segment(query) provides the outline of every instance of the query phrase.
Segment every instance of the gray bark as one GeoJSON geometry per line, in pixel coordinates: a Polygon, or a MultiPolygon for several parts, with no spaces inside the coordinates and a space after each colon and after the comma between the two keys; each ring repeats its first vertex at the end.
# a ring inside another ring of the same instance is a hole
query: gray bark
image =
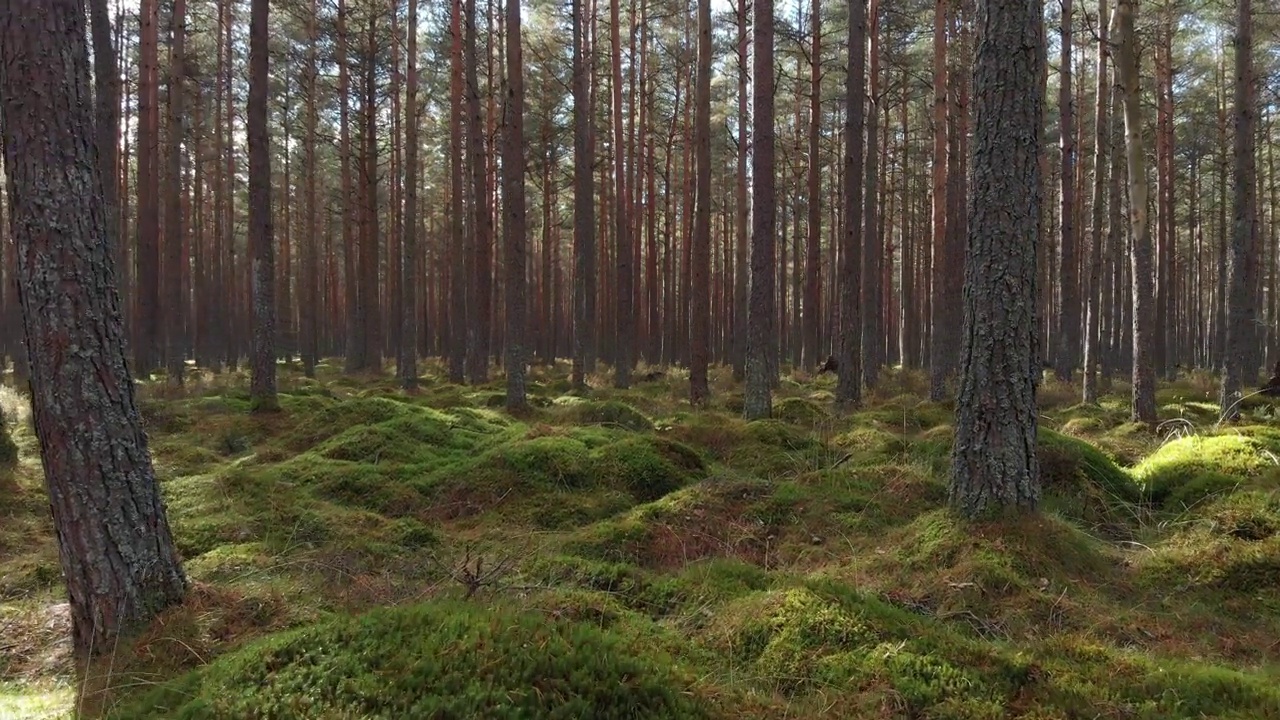
{"type": "Polygon", "coordinates": [[[979,518],[1010,510],[1033,510],[1040,497],[1039,467],[1036,455],[1037,418],[1035,397],[1037,236],[1039,223],[1039,157],[1045,100],[1038,80],[1043,69],[1043,6],[1041,0],[989,0],[979,4],[977,45],[974,79],[975,128],[971,166],[971,199],[968,210],[968,247],[965,260],[961,364],[950,490],[951,506],[968,518],[979,518]]]}
{"type": "Polygon", "coordinates": [[[125,359],[119,295],[115,285],[115,259],[106,235],[107,219],[100,164],[96,151],[84,9],[78,0],[2,0],[0,8],[0,113],[5,119],[3,141],[25,335],[30,352],[32,408],[72,617],[74,647],[80,656],[112,650],[119,635],[137,630],[162,610],[182,601],[187,583],[169,529],[135,399],[134,384],[125,359]]]}

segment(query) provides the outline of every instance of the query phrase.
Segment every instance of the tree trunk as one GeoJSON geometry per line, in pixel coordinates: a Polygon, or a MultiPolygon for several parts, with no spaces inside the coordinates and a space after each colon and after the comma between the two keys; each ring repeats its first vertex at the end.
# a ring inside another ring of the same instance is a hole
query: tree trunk
{"type": "Polygon", "coordinates": [[[1108,0],[1099,0],[1098,23],[1099,32],[1096,69],[1093,191],[1086,302],[1087,323],[1084,340],[1083,381],[1083,402],[1095,405],[1098,401],[1097,373],[1099,368],[1101,336],[1100,321],[1102,290],[1102,269],[1104,231],[1106,220],[1110,133],[1110,101],[1111,91],[1108,70],[1109,43],[1108,38],[1108,0]]]}
{"type": "MultiPolygon", "coordinates": [[[[749,344],[749,263],[755,262],[748,259],[748,226],[750,214],[747,181],[747,159],[749,110],[748,103],[748,27],[747,0],[738,0],[737,10],[738,18],[737,50],[738,72],[737,94],[738,98],[735,188],[735,236],[734,327],[733,373],[735,380],[742,381],[746,375],[747,348],[749,344]]],[[[666,321],[670,323],[670,314],[665,314],[666,321]]]]}
{"type": "Polygon", "coordinates": [[[1132,420],[1154,426],[1156,422],[1155,377],[1152,362],[1152,296],[1153,286],[1151,240],[1148,219],[1148,188],[1140,95],[1139,65],[1135,27],[1137,10],[1135,0],[1119,0],[1116,13],[1118,34],[1117,69],[1123,90],[1130,205],[1129,216],[1132,238],[1132,413],[1132,420]]]}
{"type": "Polygon", "coordinates": [[[590,372],[595,352],[595,336],[596,324],[594,295],[595,291],[596,258],[594,233],[595,217],[592,144],[590,136],[592,132],[588,93],[590,67],[585,46],[587,42],[586,0],[573,0],[573,45],[574,199],[574,255],[575,259],[574,296],[574,335],[573,386],[582,391],[586,386],[585,375],[590,372]]]}
{"type": "Polygon", "coordinates": [[[616,276],[615,314],[616,324],[614,350],[615,388],[629,388],[633,359],[632,355],[634,315],[632,304],[632,280],[631,266],[632,254],[630,224],[627,202],[622,92],[620,25],[620,0],[610,0],[611,22],[610,28],[612,73],[611,89],[612,95],[612,146],[614,181],[614,229],[616,276]]]}
{"type": "Polygon", "coordinates": [[[1072,86],[1072,50],[1073,0],[1062,0],[1062,16],[1060,28],[1059,95],[1061,164],[1060,181],[1060,256],[1059,271],[1060,303],[1055,338],[1057,345],[1054,360],[1055,375],[1061,381],[1070,382],[1077,363],[1080,345],[1080,295],[1077,251],[1078,241],[1078,229],[1076,225],[1076,158],[1075,97],[1072,86]]]}
{"type": "Polygon", "coordinates": [[[256,410],[273,411],[279,408],[276,392],[275,319],[274,289],[275,265],[271,210],[270,141],[267,122],[268,110],[269,55],[268,0],[252,0],[250,24],[249,96],[246,118],[249,162],[249,241],[252,264],[253,344],[251,403],[256,410]]]}
{"type": "Polygon", "coordinates": [[[139,93],[138,160],[137,199],[138,211],[137,290],[135,294],[137,306],[135,314],[137,339],[133,346],[136,371],[145,379],[155,367],[160,333],[159,321],[159,236],[160,232],[158,163],[159,155],[158,100],[158,0],[141,0],[141,19],[139,93]]]}
{"type": "Polygon", "coordinates": [[[363,121],[361,130],[363,143],[364,219],[359,257],[359,270],[360,280],[358,302],[364,328],[364,369],[380,375],[383,367],[382,326],[382,314],[380,290],[379,157],[377,97],[378,93],[377,52],[379,45],[376,17],[370,10],[366,39],[363,87],[363,121]]]}
{"type": "Polygon", "coordinates": [[[969,207],[968,240],[965,267],[960,377],[950,491],[951,506],[966,517],[979,518],[1010,510],[1033,510],[1041,492],[1036,449],[1036,256],[1039,222],[1038,174],[1044,103],[1039,81],[1044,61],[1042,5],[1034,0],[990,0],[979,4],[979,33],[973,78],[976,122],[971,169],[973,200],[969,207]]]}
{"type": "Polygon", "coordinates": [[[358,265],[359,246],[353,230],[352,219],[357,216],[358,203],[352,176],[352,148],[350,126],[350,107],[351,99],[346,0],[338,0],[336,28],[337,34],[337,51],[340,140],[339,145],[342,190],[340,194],[342,207],[341,218],[343,237],[343,268],[344,306],[346,318],[346,333],[344,370],[349,373],[365,369],[365,324],[360,314],[359,291],[361,283],[358,265]]]}
{"type": "Polygon", "coordinates": [[[692,251],[692,293],[690,335],[690,402],[694,407],[703,406],[709,400],[708,369],[709,318],[710,306],[711,179],[710,129],[711,42],[711,19],[710,0],[699,0],[697,5],[698,31],[697,60],[697,83],[695,93],[695,145],[696,161],[695,222],[692,251]]]}
{"type": "Polygon", "coordinates": [[[90,16],[93,50],[93,71],[95,87],[95,115],[98,158],[103,185],[103,198],[106,220],[104,235],[118,273],[117,285],[123,300],[127,283],[124,248],[127,240],[120,232],[119,143],[120,134],[121,94],[118,64],[118,50],[112,39],[112,24],[106,0],[90,0],[90,16]]]}
{"type": "Polygon", "coordinates": [[[407,73],[405,94],[405,152],[403,217],[400,224],[402,235],[399,293],[400,300],[398,321],[400,325],[399,352],[397,367],[401,385],[406,391],[417,387],[418,326],[417,321],[418,252],[417,241],[418,209],[418,149],[419,145],[417,47],[418,26],[417,17],[418,0],[408,0],[408,14],[406,31],[407,73]]]}
{"type": "Polygon", "coordinates": [[[466,0],[465,70],[470,118],[467,129],[467,142],[471,159],[473,222],[470,257],[472,274],[468,282],[467,365],[468,380],[473,384],[482,384],[487,381],[488,374],[492,301],[491,273],[493,228],[491,197],[488,191],[484,128],[484,117],[480,100],[476,20],[476,0],[466,0]]]}
{"type": "Polygon", "coordinates": [[[864,187],[863,238],[864,258],[861,287],[862,301],[862,333],[861,350],[863,357],[863,380],[868,388],[876,384],[880,368],[884,362],[884,345],[882,315],[883,288],[881,281],[884,260],[883,245],[880,239],[878,220],[880,200],[878,185],[880,84],[879,33],[879,0],[870,0],[868,27],[870,50],[870,77],[866,121],[866,145],[864,187]]]}
{"type": "Polygon", "coordinates": [[[166,192],[164,275],[166,334],[166,366],[169,384],[182,386],[185,361],[185,351],[182,273],[183,247],[185,232],[182,222],[182,147],[185,121],[184,96],[185,0],[174,0],[170,24],[170,44],[168,95],[168,185],[166,192]]]}
{"type": "Polygon", "coordinates": [[[318,59],[317,46],[319,39],[317,25],[319,9],[317,0],[311,0],[307,21],[308,45],[306,75],[306,125],[304,141],[304,150],[306,166],[305,212],[306,235],[302,243],[303,264],[302,275],[302,297],[299,309],[301,356],[306,377],[314,377],[319,354],[319,316],[322,309],[319,288],[319,255],[317,185],[319,172],[316,162],[316,151],[318,120],[317,107],[319,100],[317,96],[318,59]]]}
{"type": "Polygon", "coordinates": [[[506,219],[504,226],[505,245],[504,252],[505,334],[506,408],[510,413],[527,410],[525,329],[527,322],[526,279],[526,220],[524,130],[524,89],[520,5],[519,0],[506,0],[507,96],[505,107],[505,147],[502,159],[503,200],[506,219]]]}
{"type": "Polygon", "coordinates": [[[840,315],[837,335],[838,349],[838,380],[836,392],[836,404],[844,409],[856,407],[861,398],[862,360],[861,344],[863,329],[860,312],[863,238],[864,129],[866,9],[862,2],[855,2],[850,5],[848,36],[850,60],[846,83],[846,120],[844,128],[844,169],[845,175],[844,200],[844,225],[841,248],[840,289],[840,315]]]}
{"type": "Polygon", "coordinates": [[[5,0],[0,9],[0,107],[11,216],[26,340],[30,352],[32,407],[62,567],[70,601],[74,650],[80,658],[113,651],[120,636],[140,629],[159,612],[181,602],[188,585],[171,536],[135,398],[134,382],[124,357],[124,337],[101,176],[95,148],[94,119],[88,104],[90,77],[84,8],[77,0],[5,0]]]}
{"type": "Polygon", "coordinates": [[[1246,363],[1252,355],[1249,348],[1256,311],[1251,281],[1256,273],[1250,265],[1256,262],[1255,241],[1256,201],[1255,173],[1256,109],[1253,97],[1253,37],[1251,0],[1236,0],[1236,17],[1234,97],[1235,133],[1233,152],[1235,170],[1232,209],[1234,219],[1232,237],[1227,252],[1227,280],[1225,341],[1222,367],[1223,371],[1219,400],[1223,417],[1234,419],[1239,416],[1239,398],[1242,382],[1252,370],[1246,363]]]}
{"type": "Polygon", "coordinates": [[[463,136],[463,128],[465,111],[463,106],[464,72],[462,22],[464,7],[463,0],[453,0],[451,5],[450,142],[450,184],[449,222],[450,236],[449,255],[450,259],[449,308],[449,382],[461,385],[465,379],[465,365],[467,352],[468,318],[472,311],[469,292],[470,278],[467,248],[464,234],[466,214],[464,175],[464,155],[467,151],[463,136]]]}
{"type": "Polygon", "coordinates": [[[822,120],[821,97],[822,56],[821,35],[822,28],[820,0],[813,0],[811,18],[812,47],[810,57],[810,113],[808,135],[808,231],[806,251],[804,303],[804,349],[802,361],[804,366],[814,370],[822,362],[821,353],[821,250],[822,210],[819,147],[822,120]]]}
{"type": "Polygon", "coordinates": [[[751,278],[744,414],[748,420],[770,417],[772,409],[772,379],[770,358],[774,351],[776,312],[776,262],[774,84],[774,0],[754,0],[753,11],[754,33],[754,61],[752,182],[753,192],[751,278]]]}
{"type": "Polygon", "coordinates": [[[931,178],[931,226],[932,253],[924,253],[930,264],[930,279],[928,323],[929,331],[930,399],[936,401],[941,399],[945,393],[949,351],[944,345],[947,308],[956,299],[941,297],[946,287],[944,261],[947,250],[948,179],[947,164],[947,98],[948,80],[947,57],[947,0],[935,0],[933,51],[933,110],[932,121],[933,143],[931,178]]]}

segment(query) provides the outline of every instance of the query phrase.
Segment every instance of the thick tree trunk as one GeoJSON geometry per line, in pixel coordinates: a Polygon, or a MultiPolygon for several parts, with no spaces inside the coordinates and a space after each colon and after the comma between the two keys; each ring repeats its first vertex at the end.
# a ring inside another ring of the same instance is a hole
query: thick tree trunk
{"type": "Polygon", "coordinates": [[[274,291],[275,263],[271,208],[270,140],[267,127],[269,44],[268,15],[269,0],[252,0],[250,24],[249,82],[249,99],[246,117],[249,161],[249,243],[252,262],[253,343],[251,402],[256,410],[271,411],[279,408],[276,392],[275,317],[274,291]]]}
{"type": "Polygon", "coordinates": [[[1249,346],[1253,338],[1253,327],[1256,311],[1251,283],[1256,273],[1252,266],[1258,256],[1255,250],[1256,197],[1255,176],[1256,109],[1253,94],[1253,37],[1251,0],[1236,0],[1236,19],[1234,97],[1235,135],[1233,152],[1235,170],[1232,209],[1234,219],[1232,236],[1227,251],[1227,290],[1225,309],[1226,318],[1222,381],[1219,398],[1222,415],[1227,418],[1239,417],[1239,399],[1242,382],[1255,370],[1246,364],[1253,355],[1249,346]]]}
{"type": "Polygon", "coordinates": [[[1153,285],[1151,240],[1148,219],[1148,188],[1140,95],[1139,66],[1135,26],[1137,9],[1135,0],[1119,0],[1116,13],[1118,34],[1117,69],[1123,90],[1130,206],[1129,214],[1132,248],[1132,416],[1133,420],[1154,426],[1156,421],[1155,376],[1152,361],[1152,318],[1153,285]]]}
{"type": "Polygon", "coordinates": [[[861,282],[863,245],[865,240],[863,223],[864,139],[866,7],[861,1],[850,5],[848,36],[850,62],[846,82],[846,119],[844,127],[844,223],[841,248],[839,287],[840,291],[840,315],[836,341],[838,350],[838,379],[835,402],[842,408],[856,407],[861,398],[862,362],[861,282]]]}
{"type": "Polygon", "coordinates": [[[711,42],[711,19],[710,0],[699,0],[697,8],[698,34],[695,106],[696,201],[692,255],[692,293],[690,335],[690,403],[695,406],[703,406],[709,400],[708,371],[709,315],[710,309],[711,175],[710,128],[711,42]]]}
{"type": "Polygon", "coordinates": [[[773,378],[770,358],[775,350],[776,294],[775,141],[774,118],[774,0],[754,0],[753,10],[754,32],[754,62],[752,183],[753,191],[751,278],[744,414],[747,419],[767,418],[771,415],[773,378]]]}
{"type": "Polygon", "coordinates": [[[1039,222],[1038,174],[1044,105],[1039,79],[1044,62],[1042,5],[1036,0],[990,0],[980,4],[974,78],[976,123],[971,168],[973,200],[969,207],[968,242],[965,266],[961,363],[950,493],[951,506],[966,517],[978,518],[1009,510],[1032,510],[1039,501],[1040,483],[1036,447],[1036,250],[1039,222]]]}
{"type": "Polygon", "coordinates": [[[127,366],[112,248],[107,239],[107,217],[90,104],[90,74],[83,5],[75,0],[4,0],[0,10],[0,115],[4,116],[3,143],[26,341],[30,349],[32,406],[61,562],[71,606],[74,648],[80,657],[112,652],[120,635],[138,630],[161,611],[182,601],[187,584],[170,532],[135,399],[134,383],[127,366]]]}

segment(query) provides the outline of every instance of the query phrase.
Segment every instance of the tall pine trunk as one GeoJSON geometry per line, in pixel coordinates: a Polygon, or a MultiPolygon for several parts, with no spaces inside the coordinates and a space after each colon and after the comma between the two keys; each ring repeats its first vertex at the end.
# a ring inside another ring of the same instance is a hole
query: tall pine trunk
{"type": "Polygon", "coordinates": [[[249,94],[246,117],[249,163],[249,243],[252,260],[251,295],[253,310],[251,404],[256,410],[273,411],[279,408],[276,392],[275,317],[276,308],[274,302],[275,264],[271,209],[270,139],[268,133],[268,109],[269,53],[268,14],[269,0],[252,0],[250,23],[249,94]]]}
{"type": "Polygon", "coordinates": [[[170,531],[135,397],[135,386],[124,356],[125,342],[103,191],[104,178],[96,160],[94,118],[84,99],[91,95],[84,6],[75,0],[9,0],[0,23],[0,116],[4,117],[2,141],[26,342],[30,357],[33,416],[71,611],[73,647],[80,658],[113,651],[120,636],[140,629],[159,612],[182,601],[187,583],[170,531]]]}
{"type": "Polygon", "coordinates": [[[866,10],[864,3],[859,1],[850,4],[848,40],[850,62],[846,80],[846,119],[844,129],[844,209],[839,281],[840,293],[840,313],[838,330],[834,339],[838,348],[838,378],[835,403],[846,409],[857,406],[861,398],[862,364],[861,282],[863,245],[866,239],[863,235],[864,130],[866,10]]]}
{"type": "Polygon", "coordinates": [[[1236,0],[1236,15],[1234,102],[1234,191],[1232,201],[1233,223],[1231,241],[1227,249],[1227,276],[1228,284],[1225,307],[1226,321],[1222,380],[1219,399],[1222,415],[1227,418],[1238,418],[1241,384],[1251,370],[1247,363],[1252,356],[1249,345],[1253,338],[1253,326],[1256,310],[1251,282],[1256,274],[1252,266],[1256,261],[1255,243],[1256,203],[1255,171],[1256,113],[1253,96],[1253,37],[1251,0],[1236,0]]]}
{"type": "Polygon", "coordinates": [[[528,407],[526,392],[526,373],[527,353],[525,333],[527,323],[526,274],[527,221],[526,217],[524,137],[524,88],[520,6],[519,0],[506,0],[507,96],[505,107],[505,142],[502,160],[503,201],[506,218],[504,225],[504,253],[505,333],[506,407],[509,412],[522,411],[528,407]]]}
{"type": "Polygon", "coordinates": [[[772,411],[772,389],[771,356],[775,352],[776,294],[775,141],[774,116],[774,0],[754,0],[753,127],[752,180],[753,184],[752,245],[744,414],[747,419],[768,418],[772,411]]]}
{"type": "Polygon", "coordinates": [[[1155,375],[1152,363],[1153,283],[1152,252],[1148,213],[1149,186],[1147,181],[1136,30],[1136,0],[1119,0],[1116,13],[1118,34],[1117,69],[1123,92],[1123,108],[1125,121],[1127,166],[1129,182],[1129,219],[1131,230],[1132,348],[1132,420],[1154,426],[1156,420],[1155,375]]]}
{"type": "Polygon", "coordinates": [[[965,517],[978,518],[1012,510],[1034,510],[1040,497],[1039,469],[1036,452],[1037,425],[1036,402],[1036,251],[1039,228],[1039,156],[1044,110],[1039,78],[1044,64],[1042,6],[1038,0],[989,0],[979,4],[979,35],[973,76],[976,120],[971,169],[973,200],[968,209],[968,244],[965,261],[960,379],[950,489],[950,505],[965,517]]]}
{"type": "Polygon", "coordinates": [[[711,19],[710,0],[698,0],[697,13],[698,24],[697,73],[695,97],[695,129],[696,178],[694,231],[692,253],[692,293],[690,333],[690,403],[695,406],[701,406],[709,400],[708,372],[710,292],[711,196],[710,116],[711,54],[711,19]]]}
{"type": "Polygon", "coordinates": [[[407,71],[405,101],[405,126],[404,193],[403,215],[400,225],[402,236],[399,293],[400,299],[398,320],[400,324],[399,353],[397,368],[401,386],[409,391],[417,387],[418,325],[417,321],[418,253],[417,237],[418,217],[418,148],[419,144],[418,99],[417,38],[419,30],[417,19],[418,0],[408,0],[407,44],[407,71]]]}

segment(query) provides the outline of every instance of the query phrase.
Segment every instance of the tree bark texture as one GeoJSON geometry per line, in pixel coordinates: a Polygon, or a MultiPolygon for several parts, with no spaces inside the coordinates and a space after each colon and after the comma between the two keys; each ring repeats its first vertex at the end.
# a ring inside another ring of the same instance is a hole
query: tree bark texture
{"type": "Polygon", "coordinates": [[[1034,510],[1041,494],[1036,451],[1036,248],[1039,229],[1039,156],[1044,110],[1039,78],[1043,67],[1043,8],[1041,0],[988,0],[979,3],[977,48],[974,73],[975,129],[971,167],[972,186],[965,267],[960,377],[950,492],[951,506],[966,517],[978,518],[1011,509],[1034,510]]]}
{"type": "Polygon", "coordinates": [[[187,583],[168,525],[135,398],[134,383],[125,359],[123,329],[95,138],[84,8],[77,0],[5,0],[0,3],[0,114],[5,118],[3,143],[25,334],[30,359],[33,414],[72,615],[74,648],[80,656],[111,651],[118,635],[136,630],[164,609],[182,601],[187,583]]]}
{"type": "Polygon", "coordinates": [[[752,165],[753,196],[751,266],[744,414],[747,419],[767,418],[771,415],[773,382],[770,357],[775,352],[776,296],[775,140],[774,117],[774,33],[773,0],[754,0],[753,10],[754,32],[753,144],[752,165]]]}
{"type": "Polygon", "coordinates": [[[1252,286],[1257,274],[1250,265],[1257,262],[1254,244],[1256,215],[1255,156],[1256,109],[1253,97],[1253,44],[1251,0],[1237,0],[1237,22],[1235,44],[1234,112],[1235,135],[1233,148],[1235,172],[1232,204],[1233,220],[1231,240],[1227,247],[1227,293],[1225,299],[1226,326],[1222,367],[1223,372],[1219,398],[1222,415],[1228,418],[1238,418],[1241,385],[1250,369],[1246,364],[1249,357],[1256,311],[1252,286]]]}
{"type": "Polygon", "coordinates": [[[251,284],[251,298],[253,306],[251,403],[255,409],[269,411],[277,409],[275,337],[276,310],[274,301],[275,265],[271,208],[270,140],[267,127],[268,103],[268,0],[252,0],[250,11],[249,101],[246,116],[249,163],[249,241],[252,267],[251,284]]]}

